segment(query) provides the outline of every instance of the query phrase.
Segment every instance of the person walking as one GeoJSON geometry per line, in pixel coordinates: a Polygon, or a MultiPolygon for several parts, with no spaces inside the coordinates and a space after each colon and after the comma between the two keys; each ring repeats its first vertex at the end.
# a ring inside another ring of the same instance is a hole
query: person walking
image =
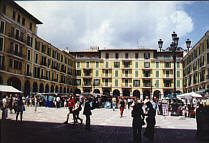
{"type": "Polygon", "coordinates": [[[131,113],[131,114],[133,118],[132,124],[133,134],[133,142],[136,143],[141,143],[141,133],[142,127],[145,123],[144,122],[144,113],[142,108],[142,104],[138,103],[136,99],[135,98],[134,104],[133,107],[132,105],[133,109],[131,113]]]}
{"type": "Polygon", "coordinates": [[[75,108],[73,112],[74,112],[74,117],[75,121],[74,119],[74,124],[78,122],[77,120],[79,119],[82,125],[83,121],[84,120],[79,117],[79,114],[82,109],[80,101],[77,101],[75,105],[75,108]]]}
{"type": "Polygon", "coordinates": [[[116,98],[114,96],[112,99],[112,105],[113,111],[115,111],[116,105],[116,98]]]}
{"type": "Polygon", "coordinates": [[[86,117],[86,129],[89,130],[90,130],[90,115],[92,115],[91,111],[91,107],[89,101],[89,99],[87,99],[85,104],[83,113],[86,117]]]}
{"type": "Polygon", "coordinates": [[[155,140],[154,139],[154,127],[156,123],[155,118],[156,114],[156,110],[155,110],[150,102],[148,102],[146,103],[147,107],[147,113],[145,113],[145,116],[147,116],[146,120],[147,124],[144,134],[145,138],[146,137],[151,141],[155,140]]]}
{"type": "MultiPolygon", "coordinates": [[[[67,119],[64,123],[64,124],[68,124],[69,116],[71,114],[73,114],[73,109],[75,106],[75,101],[73,97],[71,96],[69,100],[68,101],[68,105],[69,113],[67,115],[67,119]]],[[[74,117],[73,120],[75,120],[74,117]]]]}
{"type": "Polygon", "coordinates": [[[8,106],[10,110],[10,114],[12,114],[13,104],[13,98],[11,93],[8,101],[9,101],[9,102],[8,106]]]}
{"type": "Polygon", "coordinates": [[[18,121],[18,117],[20,113],[20,119],[22,123],[23,110],[24,112],[25,110],[24,104],[22,100],[22,96],[20,94],[17,101],[17,106],[16,119],[16,123],[18,121]]]}
{"type": "Polygon", "coordinates": [[[196,110],[196,118],[197,128],[196,135],[197,137],[201,136],[202,130],[203,125],[204,127],[203,122],[203,105],[201,104],[199,104],[197,109],[196,110]]]}
{"type": "Polygon", "coordinates": [[[123,98],[122,98],[119,103],[120,105],[120,118],[122,118],[125,106],[125,103],[123,98]]]}

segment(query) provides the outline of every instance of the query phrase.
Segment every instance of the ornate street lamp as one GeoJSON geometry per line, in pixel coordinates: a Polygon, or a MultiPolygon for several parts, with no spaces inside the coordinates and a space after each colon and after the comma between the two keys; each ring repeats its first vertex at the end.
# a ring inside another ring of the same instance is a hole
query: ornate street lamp
{"type": "Polygon", "coordinates": [[[160,49],[160,53],[162,48],[163,43],[162,39],[161,38],[158,42],[159,47],[160,49]]]}
{"type": "Polygon", "coordinates": [[[187,52],[189,52],[189,49],[191,45],[191,42],[188,38],[186,41],[187,50],[188,48],[187,52]]]}

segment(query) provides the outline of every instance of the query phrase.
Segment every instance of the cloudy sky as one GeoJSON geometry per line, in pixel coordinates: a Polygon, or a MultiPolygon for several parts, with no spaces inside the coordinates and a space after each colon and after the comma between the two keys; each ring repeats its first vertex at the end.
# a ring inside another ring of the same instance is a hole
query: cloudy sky
{"type": "Polygon", "coordinates": [[[58,48],[63,49],[67,47],[72,51],[77,50],[82,50],[87,49],[91,46],[98,46],[101,48],[135,48],[139,47],[150,48],[158,48],[157,42],[160,38],[164,40],[163,48],[167,48],[171,42],[171,34],[174,30],[180,38],[179,43],[180,46],[185,47],[185,39],[190,38],[193,46],[202,37],[209,28],[209,2],[162,2],[164,1],[149,2],[75,2],[70,1],[66,2],[31,1],[18,1],[17,3],[24,8],[41,21],[44,23],[38,26],[38,35],[42,38],[58,48]]]}

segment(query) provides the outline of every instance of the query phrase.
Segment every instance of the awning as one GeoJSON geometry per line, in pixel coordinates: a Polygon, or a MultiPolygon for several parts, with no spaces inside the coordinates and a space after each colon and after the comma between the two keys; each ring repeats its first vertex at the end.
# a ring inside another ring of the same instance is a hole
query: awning
{"type": "Polygon", "coordinates": [[[0,85],[0,92],[9,93],[23,93],[23,92],[17,89],[12,86],[4,85],[0,85]]]}
{"type": "Polygon", "coordinates": [[[189,92],[191,93],[186,93],[176,96],[179,98],[199,98],[203,97],[199,94],[194,92],[189,92]]]}

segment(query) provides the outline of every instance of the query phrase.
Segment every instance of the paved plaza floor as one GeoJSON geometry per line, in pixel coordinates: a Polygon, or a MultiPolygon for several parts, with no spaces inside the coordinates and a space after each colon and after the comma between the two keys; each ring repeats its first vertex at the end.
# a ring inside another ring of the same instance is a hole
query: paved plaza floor
{"type": "MultiPolygon", "coordinates": [[[[84,125],[79,124],[73,125],[72,115],[71,113],[69,124],[63,124],[66,119],[66,115],[68,112],[68,108],[58,108],[60,109],[53,108],[39,107],[37,112],[34,112],[34,107],[26,107],[23,117],[23,122],[15,122],[15,114],[9,114],[8,120],[2,122],[2,133],[3,143],[45,143],[111,143],[132,143],[132,123],[131,110],[125,109],[124,116],[120,119],[119,110],[114,111],[111,109],[96,109],[92,110],[91,123],[91,130],[85,130],[85,118],[82,114],[82,110],[80,117],[84,119],[84,125]]],[[[198,140],[194,137],[196,129],[196,123],[195,119],[191,118],[175,117],[168,116],[164,117],[164,116],[157,115],[156,118],[155,136],[154,143],[201,143],[204,141],[198,140]]],[[[144,143],[149,142],[142,135],[144,143]]],[[[143,135],[144,128],[142,132],[143,135]]]]}

